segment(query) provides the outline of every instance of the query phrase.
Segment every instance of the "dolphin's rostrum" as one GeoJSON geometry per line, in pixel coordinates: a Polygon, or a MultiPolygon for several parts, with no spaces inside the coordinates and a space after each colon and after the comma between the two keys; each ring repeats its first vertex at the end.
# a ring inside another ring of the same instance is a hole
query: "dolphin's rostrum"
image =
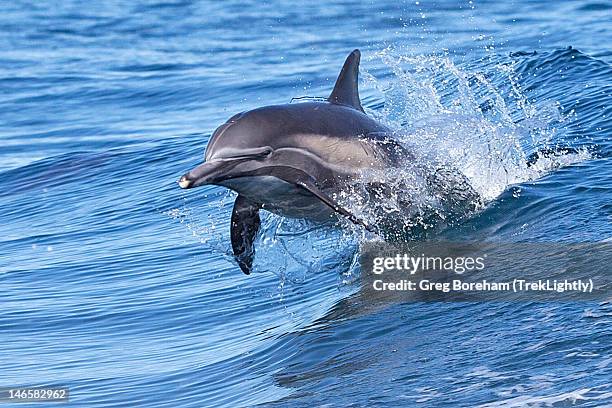
{"type": "Polygon", "coordinates": [[[259,212],[261,208],[288,217],[327,221],[340,215],[369,229],[367,224],[337,203],[331,196],[347,187],[365,169],[383,169],[396,166],[399,160],[409,154],[398,143],[387,137],[392,131],[365,114],[361,105],[358,89],[359,50],[353,50],[346,60],[328,100],[263,107],[235,115],[213,133],[206,150],[204,163],[183,175],[177,183],[185,189],[211,184],[227,187],[238,193],[231,219],[231,240],[235,257],[243,273],[250,274],[254,253],[253,245],[260,223],[259,212]]]}

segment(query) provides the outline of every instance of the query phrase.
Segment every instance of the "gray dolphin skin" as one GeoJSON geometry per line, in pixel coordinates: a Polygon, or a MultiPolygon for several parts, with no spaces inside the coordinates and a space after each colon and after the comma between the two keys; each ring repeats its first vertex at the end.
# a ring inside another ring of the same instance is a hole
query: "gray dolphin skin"
{"type": "Polygon", "coordinates": [[[235,258],[244,274],[250,274],[255,251],[253,246],[260,224],[259,210],[263,209],[286,217],[307,219],[319,222],[334,221],[339,216],[370,229],[367,224],[337,203],[332,197],[351,184],[364,169],[384,169],[397,166],[400,161],[411,155],[399,144],[388,138],[392,131],[366,115],[361,105],[358,90],[359,50],[354,50],[347,58],[327,101],[306,102],[262,107],[235,115],[213,133],[206,149],[205,162],[184,174],[177,183],[181,188],[188,189],[204,185],[220,185],[238,192],[231,218],[231,240],[235,258]]]}

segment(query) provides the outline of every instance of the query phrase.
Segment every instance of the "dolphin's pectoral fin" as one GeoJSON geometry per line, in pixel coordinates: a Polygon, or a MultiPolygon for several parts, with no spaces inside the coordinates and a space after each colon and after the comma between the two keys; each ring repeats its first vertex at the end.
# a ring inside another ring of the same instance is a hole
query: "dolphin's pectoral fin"
{"type": "Polygon", "coordinates": [[[260,225],[260,221],[259,212],[260,206],[252,202],[243,196],[239,194],[235,201],[231,218],[231,240],[234,256],[242,271],[246,274],[250,274],[251,269],[255,252],[254,247],[254,241],[260,225]]]}
{"type": "Polygon", "coordinates": [[[360,52],[357,48],[349,54],[336,81],[334,88],[328,99],[328,101],[332,103],[350,106],[362,112],[364,112],[360,102],[358,87],[358,75],[360,59],[360,52]]]}
{"type": "Polygon", "coordinates": [[[277,167],[267,167],[266,170],[267,174],[274,176],[289,183],[295,184],[312,194],[336,212],[345,217],[355,224],[363,226],[367,230],[371,232],[375,232],[368,224],[341,206],[319,188],[314,181],[313,178],[303,171],[298,169],[284,166],[279,166],[277,167]]]}
{"type": "Polygon", "coordinates": [[[296,182],[296,184],[305,189],[318,198],[325,204],[338,213],[344,216],[348,219],[354,224],[363,226],[367,230],[371,232],[375,232],[371,227],[362,220],[341,206],[330,197],[319,189],[313,183],[306,181],[300,181],[296,182]]]}

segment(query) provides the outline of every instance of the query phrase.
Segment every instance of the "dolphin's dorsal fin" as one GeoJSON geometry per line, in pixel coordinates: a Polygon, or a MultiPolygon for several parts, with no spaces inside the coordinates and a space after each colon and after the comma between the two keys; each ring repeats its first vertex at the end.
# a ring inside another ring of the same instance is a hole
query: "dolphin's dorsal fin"
{"type": "Polygon", "coordinates": [[[332,103],[350,106],[362,112],[364,112],[360,102],[358,88],[358,75],[360,59],[360,51],[356,48],[348,56],[336,81],[334,88],[328,99],[328,101],[332,103]]]}

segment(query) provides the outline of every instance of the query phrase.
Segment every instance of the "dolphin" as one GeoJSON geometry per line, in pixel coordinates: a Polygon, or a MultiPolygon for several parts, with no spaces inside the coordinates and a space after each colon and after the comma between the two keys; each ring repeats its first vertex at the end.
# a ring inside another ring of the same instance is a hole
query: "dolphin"
{"type": "Polygon", "coordinates": [[[382,170],[399,166],[402,161],[411,157],[410,153],[390,136],[393,131],[366,114],[361,104],[358,89],[358,78],[360,51],[356,49],[347,57],[329,97],[325,100],[267,106],[237,114],[215,130],[206,148],[204,163],[185,173],[178,181],[180,188],[187,189],[208,185],[219,185],[239,193],[234,203],[231,219],[231,240],[234,256],[244,274],[250,274],[255,252],[254,243],[260,224],[259,210],[263,209],[289,218],[301,218],[319,222],[327,222],[343,217],[373,232],[374,228],[339,204],[332,196],[345,190],[366,169],[382,170]]]}

